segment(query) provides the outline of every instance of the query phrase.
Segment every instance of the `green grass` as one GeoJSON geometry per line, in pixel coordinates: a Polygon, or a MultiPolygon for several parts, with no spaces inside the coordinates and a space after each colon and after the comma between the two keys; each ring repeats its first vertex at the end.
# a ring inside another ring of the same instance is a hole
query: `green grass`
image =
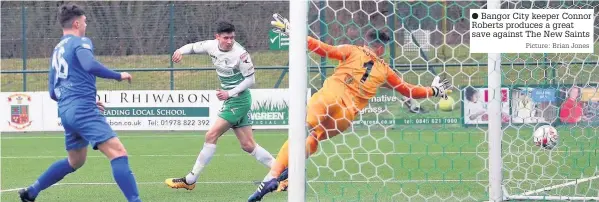
{"type": "MultiPolygon", "coordinates": [[[[308,175],[307,201],[340,201],[453,201],[457,200],[480,201],[488,199],[484,188],[488,182],[488,172],[485,168],[488,151],[483,130],[475,128],[432,131],[407,129],[367,131],[359,130],[322,142],[318,152],[308,162],[308,175]]],[[[166,178],[184,176],[191,168],[202,145],[204,132],[118,132],[130,155],[130,162],[138,183],[143,201],[244,201],[256,188],[252,182],[262,179],[267,170],[248,154],[243,152],[232,133],[225,134],[219,141],[216,155],[200,177],[198,186],[192,191],[168,189],[163,183],[166,178]]],[[[599,175],[599,138],[594,130],[588,129],[584,131],[559,127],[561,142],[555,151],[545,151],[531,144],[531,128],[509,128],[504,135],[504,145],[504,175],[507,188],[513,194],[563,183],[570,179],[599,175]]],[[[65,157],[64,140],[60,133],[46,132],[42,133],[2,134],[2,168],[1,173],[2,201],[16,201],[16,192],[7,190],[28,186],[54,161],[65,157]]],[[[39,201],[124,201],[118,188],[113,182],[109,162],[97,151],[90,151],[86,165],[61,181],[61,185],[50,188],[40,194],[39,201]]],[[[275,155],[286,138],[286,131],[256,130],[255,135],[258,143],[275,155]]],[[[554,190],[547,194],[598,196],[599,190],[594,182],[554,190]]],[[[275,193],[266,197],[264,201],[286,201],[287,193],[275,193]]]]}

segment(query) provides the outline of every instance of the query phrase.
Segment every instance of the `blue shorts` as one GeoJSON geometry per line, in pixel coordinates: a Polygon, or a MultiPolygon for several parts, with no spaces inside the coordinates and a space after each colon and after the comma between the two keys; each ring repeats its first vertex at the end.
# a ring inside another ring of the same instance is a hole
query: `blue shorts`
{"type": "Polygon", "coordinates": [[[114,137],[116,137],[116,133],[112,129],[96,105],[92,106],[72,106],[60,113],[60,117],[65,131],[65,146],[67,151],[86,147],[90,144],[92,144],[94,150],[98,150],[97,146],[114,137]]]}

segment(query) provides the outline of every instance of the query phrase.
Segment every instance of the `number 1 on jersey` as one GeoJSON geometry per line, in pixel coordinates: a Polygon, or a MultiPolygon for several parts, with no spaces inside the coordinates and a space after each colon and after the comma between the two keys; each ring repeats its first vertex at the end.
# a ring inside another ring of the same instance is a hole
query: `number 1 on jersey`
{"type": "Polygon", "coordinates": [[[60,47],[59,50],[54,52],[52,59],[52,69],[53,67],[56,71],[56,78],[61,78],[66,79],[68,75],[68,64],[64,58],[63,55],[65,51],[64,47],[60,47]]]}
{"type": "Polygon", "coordinates": [[[372,68],[374,64],[375,63],[371,60],[363,64],[363,66],[366,70],[366,71],[363,75],[361,79],[361,82],[364,83],[367,79],[368,78],[372,68]]]}

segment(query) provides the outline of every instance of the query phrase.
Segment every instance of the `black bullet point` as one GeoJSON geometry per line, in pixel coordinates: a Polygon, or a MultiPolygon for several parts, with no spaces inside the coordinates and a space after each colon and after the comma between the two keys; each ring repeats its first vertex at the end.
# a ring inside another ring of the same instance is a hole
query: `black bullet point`
{"type": "Polygon", "coordinates": [[[472,15],[472,19],[477,19],[478,18],[478,14],[477,13],[473,13],[472,15]]]}

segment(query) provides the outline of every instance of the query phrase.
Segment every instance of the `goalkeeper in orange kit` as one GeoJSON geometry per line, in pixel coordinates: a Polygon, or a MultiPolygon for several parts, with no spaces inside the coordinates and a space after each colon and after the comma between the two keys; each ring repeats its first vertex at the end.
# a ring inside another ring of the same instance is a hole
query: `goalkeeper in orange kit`
{"type": "MultiPolygon", "coordinates": [[[[375,30],[370,30],[365,37],[365,42],[364,46],[348,45],[332,46],[308,36],[308,49],[319,55],[341,61],[331,76],[326,79],[322,88],[309,99],[307,109],[307,123],[310,133],[306,141],[306,152],[308,156],[316,152],[319,142],[335,136],[349,128],[357,113],[368,105],[369,99],[375,96],[379,87],[383,86],[393,89],[407,97],[418,99],[432,96],[446,98],[448,89],[450,85],[448,81],[435,77],[430,87],[417,86],[405,82],[379,57],[385,53],[385,45],[390,41],[390,37],[385,33],[375,30]]],[[[285,142],[279,152],[275,162],[272,166],[270,172],[271,178],[261,183],[255,193],[250,196],[248,202],[259,201],[267,194],[278,189],[285,190],[287,185],[288,142],[285,142]]],[[[271,22],[277,32],[289,34],[289,22],[275,13],[275,21],[271,22]]]]}

